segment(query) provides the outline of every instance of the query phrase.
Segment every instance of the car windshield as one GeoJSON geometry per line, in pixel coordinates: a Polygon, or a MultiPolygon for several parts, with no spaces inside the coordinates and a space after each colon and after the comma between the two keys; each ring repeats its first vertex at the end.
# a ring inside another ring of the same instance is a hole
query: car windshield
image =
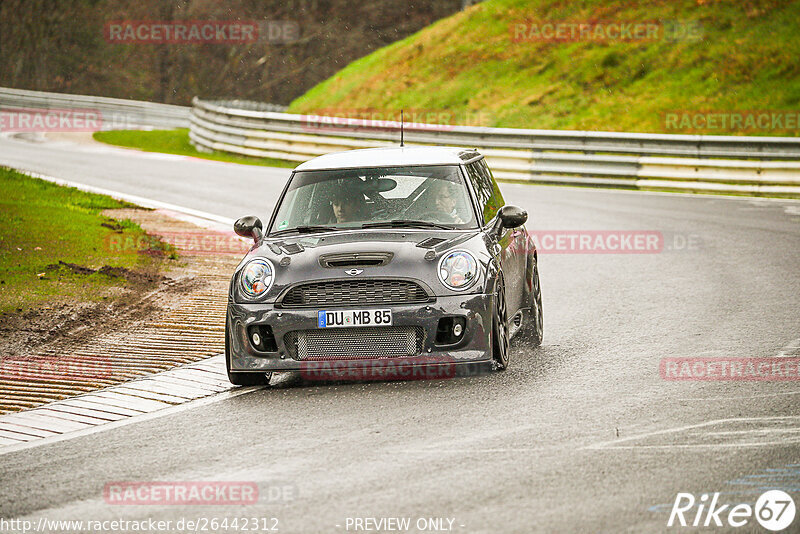
{"type": "Polygon", "coordinates": [[[269,233],[312,232],[336,229],[382,227],[421,227],[462,229],[478,227],[462,173],[457,165],[434,166],[384,167],[295,172],[278,210],[269,233]]]}

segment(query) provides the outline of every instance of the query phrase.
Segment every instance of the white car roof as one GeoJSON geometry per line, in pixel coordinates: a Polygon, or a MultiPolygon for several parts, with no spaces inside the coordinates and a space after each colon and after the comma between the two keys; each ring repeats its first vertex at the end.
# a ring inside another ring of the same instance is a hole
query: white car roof
{"type": "Polygon", "coordinates": [[[326,154],[312,159],[298,166],[295,170],[299,171],[392,166],[400,166],[461,164],[481,156],[476,150],[457,147],[417,146],[410,147],[397,147],[362,149],[326,154]]]}

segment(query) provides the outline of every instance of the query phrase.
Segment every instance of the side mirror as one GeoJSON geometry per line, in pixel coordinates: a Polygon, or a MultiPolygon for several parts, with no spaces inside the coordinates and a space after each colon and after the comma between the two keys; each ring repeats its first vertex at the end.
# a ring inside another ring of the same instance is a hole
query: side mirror
{"type": "Polygon", "coordinates": [[[257,242],[262,236],[262,223],[258,217],[254,216],[246,216],[237,220],[234,224],[234,230],[237,235],[244,237],[251,238],[257,242]]]}
{"type": "Polygon", "coordinates": [[[510,205],[506,205],[499,210],[498,215],[502,228],[516,228],[525,224],[528,218],[527,212],[521,208],[510,205]]]}

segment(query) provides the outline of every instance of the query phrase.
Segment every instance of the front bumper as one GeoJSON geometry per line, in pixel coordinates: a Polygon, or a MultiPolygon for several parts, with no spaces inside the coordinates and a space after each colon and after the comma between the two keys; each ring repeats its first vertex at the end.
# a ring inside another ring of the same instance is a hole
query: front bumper
{"type": "Polygon", "coordinates": [[[380,354],[371,354],[367,357],[358,359],[313,361],[294,359],[286,344],[285,336],[288,332],[318,329],[318,308],[292,309],[275,308],[273,304],[240,304],[228,301],[227,315],[230,368],[231,372],[244,371],[306,371],[334,366],[339,371],[344,367],[358,369],[374,367],[378,361],[381,367],[400,366],[403,370],[415,365],[430,366],[488,362],[491,358],[490,345],[493,295],[474,294],[437,297],[435,301],[423,304],[395,305],[369,305],[340,308],[330,307],[326,309],[392,309],[393,326],[414,326],[423,329],[422,349],[419,355],[385,358],[380,354]],[[464,331],[459,342],[449,345],[436,345],[437,326],[441,317],[464,317],[466,323],[464,331]],[[248,338],[247,329],[253,325],[269,325],[272,329],[277,349],[273,352],[263,352],[255,349],[248,338]]]}

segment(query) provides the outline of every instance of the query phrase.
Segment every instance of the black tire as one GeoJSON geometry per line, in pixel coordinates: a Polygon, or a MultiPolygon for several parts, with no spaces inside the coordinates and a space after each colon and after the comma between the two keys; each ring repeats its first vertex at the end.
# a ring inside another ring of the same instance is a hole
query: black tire
{"type": "Polygon", "coordinates": [[[226,321],[225,336],[225,350],[226,370],[229,381],[234,385],[239,386],[255,386],[268,385],[271,379],[272,372],[232,372],[231,367],[228,325],[226,321]]]}
{"type": "Polygon", "coordinates": [[[507,369],[509,361],[510,338],[509,333],[507,309],[505,294],[505,290],[503,278],[499,274],[492,317],[492,357],[494,369],[500,371],[507,369]]]}
{"type": "Polygon", "coordinates": [[[516,338],[534,347],[540,346],[543,339],[543,313],[541,288],[538,270],[538,264],[533,267],[532,279],[531,308],[523,312],[523,324],[516,338]]]}

